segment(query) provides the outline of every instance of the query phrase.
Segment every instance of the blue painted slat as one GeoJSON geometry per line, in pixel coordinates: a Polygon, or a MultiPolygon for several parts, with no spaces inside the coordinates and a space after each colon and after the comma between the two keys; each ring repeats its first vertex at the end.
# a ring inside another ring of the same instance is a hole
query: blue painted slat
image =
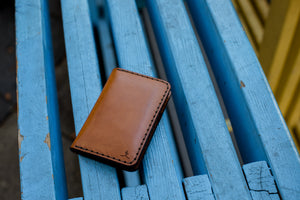
{"type": "MultiPolygon", "coordinates": [[[[150,57],[145,40],[137,9],[134,0],[109,0],[106,1],[109,13],[117,55],[120,66],[133,71],[147,75],[154,76],[155,72],[151,62],[150,57]]],[[[145,155],[143,162],[143,172],[144,180],[147,185],[150,199],[185,199],[181,182],[182,176],[182,172],[179,166],[175,165],[176,162],[172,162],[175,154],[172,153],[169,147],[168,134],[172,135],[170,127],[165,124],[169,122],[167,118],[164,114],[160,123],[159,124],[145,155]]]]}
{"type": "MultiPolygon", "coordinates": [[[[106,78],[108,78],[113,69],[116,67],[116,59],[114,53],[113,44],[111,36],[109,30],[108,19],[106,19],[107,13],[102,13],[104,14],[102,18],[99,18],[97,23],[98,25],[97,27],[99,36],[100,44],[105,72],[106,78]]],[[[131,172],[123,171],[124,181],[126,186],[129,187],[140,185],[140,180],[139,171],[131,172]]],[[[102,1],[100,5],[100,6],[104,7],[104,5],[102,1]]],[[[92,6],[96,6],[95,4],[92,6]]]]}
{"type": "Polygon", "coordinates": [[[217,199],[251,199],[238,159],[219,104],[217,97],[198,44],[182,1],[178,0],[148,0],[147,5],[162,56],[166,69],[167,75],[173,87],[173,96],[189,152],[195,175],[196,174],[208,173],[213,189],[215,195],[217,199]]]}
{"type": "Polygon", "coordinates": [[[97,1],[99,0],[87,0],[88,2],[89,8],[89,12],[91,20],[92,25],[96,27],[98,22],[99,17],[98,8],[98,3],[97,1]]]}
{"type": "Polygon", "coordinates": [[[251,193],[252,199],[255,200],[280,200],[279,196],[277,195],[279,194],[269,194],[268,192],[264,191],[250,191],[251,193]]]}
{"type": "Polygon", "coordinates": [[[138,185],[140,186],[132,187],[128,187],[122,188],[122,199],[125,200],[149,200],[148,192],[147,190],[147,186],[145,185],[138,185]]]}
{"type": "Polygon", "coordinates": [[[70,199],[68,200],[83,200],[83,197],[79,197],[70,199]]]}
{"type": "Polygon", "coordinates": [[[248,185],[253,200],[267,199],[271,199],[271,194],[274,199],[277,196],[278,199],[280,199],[278,195],[277,188],[276,188],[273,176],[271,174],[267,164],[265,161],[257,161],[259,162],[255,162],[247,164],[243,166],[243,169],[248,185]]]}
{"type": "Polygon", "coordinates": [[[62,153],[60,128],[58,115],[56,90],[54,72],[52,49],[47,1],[43,0],[30,0],[26,1],[16,1],[16,28],[17,50],[17,61],[18,105],[18,124],[19,128],[18,132],[21,181],[21,199],[67,199],[67,191],[62,153]]]}
{"type": "Polygon", "coordinates": [[[206,200],[213,200],[215,199],[213,194],[210,182],[207,175],[199,175],[195,176],[184,178],[183,183],[187,197],[188,200],[197,200],[201,199],[206,200]]]}
{"type": "Polygon", "coordinates": [[[266,160],[271,168],[274,177],[281,195],[285,199],[298,199],[300,192],[300,159],[289,132],[257,58],[249,42],[230,1],[224,0],[215,1],[213,0],[188,0],[195,23],[210,61],[223,97],[229,116],[231,120],[239,147],[243,158],[246,163],[255,161],[266,160]]]}
{"type": "Polygon", "coordinates": [[[100,45],[102,50],[103,62],[104,64],[106,77],[110,77],[109,76],[112,71],[116,66],[116,59],[114,54],[113,43],[110,35],[108,23],[106,20],[107,19],[100,18],[98,22],[98,29],[100,41],[100,45]]]}
{"type": "Polygon", "coordinates": [[[277,191],[274,180],[273,176],[271,174],[266,162],[264,161],[258,161],[260,162],[255,162],[243,165],[243,170],[247,179],[248,185],[251,190],[262,191],[266,191],[269,193],[277,193],[277,191]]]}
{"type": "Polygon", "coordinates": [[[57,92],[56,85],[55,71],[53,55],[53,50],[51,36],[50,15],[49,17],[48,1],[44,0],[40,2],[42,2],[42,11],[44,22],[45,35],[44,40],[44,48],[46,53],[44,59],[49,61],[49,67],[45,67],[45,74],[47,90],[47,98],[48,116],[50,132],[51,154],[52,157],[53,175],[55,185],[56,199],[67,199],[68,195],[64,162],[63,152],[63,148],[61,132],[60,123],[59,113],[57,92]]]}
{"type": "MultiPolygon", "coordinates": [[[[95,47],[87,0],[79,0],[75,1],[71,0],[62,0],[61,3],[62,7],[64,31],[70,83],[72,101],[76,133],[77,135],[81,128],[98,97],[101,91],[100,77],[97,57],[95,47]]],[[[120,199],[120,192],[119,185],[115,168],[113,168],[85,157],[79,156],[81,175],[84,197],[84,199],[106,199],[109,197],[113,199],[120,199]]]]}
{"type": "Polygon", "coordinates": [[[133,172],[123,171],[122,170],[124,178],[125,186],[130,187],[132,187],[137,186],[141,184],[141,179],[139,174],[139,170],[133,172]]]}

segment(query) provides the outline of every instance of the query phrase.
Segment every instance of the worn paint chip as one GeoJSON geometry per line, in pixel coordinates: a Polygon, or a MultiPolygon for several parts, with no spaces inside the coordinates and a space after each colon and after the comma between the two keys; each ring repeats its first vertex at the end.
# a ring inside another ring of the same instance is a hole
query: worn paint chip
{"type": "Polygon", "coordinates": [[[245,85],[243,81],[240,81],[240,88],[245,87],[245,85]]]}
{"type": "Polygon", "coordinates": [[[25,157],[27,154],[26,152],[24,155],[20,156],[20,162],[22,162],[22,161],[25,157]]]}
{"type": "Polygon", "coordinates": [[[22,134],[21,136],[20,129],[18,129],[18,145],[19,149],[21,149],[21,145],[24,139],[24,137],[22,134]]]}
{"type": "Polygon", "coordinates": [[[46,137],[44,141],[44,144],[45,142],[48,146],[50,151],[51,149],[50,139],[50,135],[49,132],[46,136],[46,137]]]}

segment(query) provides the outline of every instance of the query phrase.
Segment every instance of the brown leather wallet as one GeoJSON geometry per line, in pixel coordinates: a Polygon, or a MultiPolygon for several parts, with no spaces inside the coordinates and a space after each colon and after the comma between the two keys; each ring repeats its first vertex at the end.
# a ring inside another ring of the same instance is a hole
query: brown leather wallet
{"type": "Polygon", "coordinates": [[[115,68],[111,74],[91,112],[75,140],[71,146],[71,150],[88,157],[125,170],[132,171],[136,170],[139,166],[155,130],[157,126],[171,94],[170,88],[170,84],[166,81],[118,68],[115,68]]]}

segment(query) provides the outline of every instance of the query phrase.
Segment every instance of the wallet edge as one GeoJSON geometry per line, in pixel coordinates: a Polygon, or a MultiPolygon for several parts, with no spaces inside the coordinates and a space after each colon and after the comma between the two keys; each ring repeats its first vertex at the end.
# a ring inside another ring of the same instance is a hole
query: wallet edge
{"type": "Polygon", "coordinates": [[[146,150],[149,145],[151,140],[158,125],[166,107],[171,95],[171,92],[169,92],[166,99],[163,104],[163,107],[161,108],[161,112],[159,112],[154,123],[153,124],[151,129],[148,133],[148,135],[139,155],[135,162],[129,163],[129,164],[122,162],[120,162],[115,159],[110,159],[106,157],[100,156],[97,153],[96,155],[89,151],[84,150],[84,148],[79,148],[81,147],[74,145],[76,146],[71,145],[70,150],[74,152],[102,163],[108,164],[108,165],[119,168],[123,170],[130,171],[134,171],[138,169],[145,155],[146,150]]]}
{"type": "MultiPolygon", "coordinates": [[[[140,145],[140,147],[132,161],[124,161],[120,159],[112,157],[112,156],[97,152],[93,151],[93,150],[82,147],[75,144],[76,138],[73,142],[70,148],[73,152],[80,154],[98,161],[109,164],[109,165],[119,167],[128,171],[135,171],[139,166],[143,158],[147,148],[148,147],[156,129],[159,123],[163,113],[171,96],[171,84],[166,81],[134,72],[119,68],[115,68],[114,70],[122,71],[128,73],[132,74],[146,78],[166,84],[166,89],[159,103],[151,121],[150,122],[144,137],[140,145]]],[[[100,98],[101,94],[99,97],[100,98]]]]}

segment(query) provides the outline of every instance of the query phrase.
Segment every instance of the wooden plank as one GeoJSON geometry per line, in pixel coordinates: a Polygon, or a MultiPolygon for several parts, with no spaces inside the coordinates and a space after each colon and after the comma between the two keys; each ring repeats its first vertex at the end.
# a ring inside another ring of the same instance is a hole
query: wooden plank
{"type": "Polygon", "coordinates": [[[139,170],[137,170],[133,172],[123,171],[122,170],[125,184],[126,187],[133,187],[137,186],[141,184],[141,180],[139,172],[139,170]]]}
{"type": "Polygon", "coordinates": [[[211,185],[209,179],[207,175],[197,175],[199,176],[194,176],[186,178],[183,179],[183,183],[187,197],[188,200],[202,200],[200,199],[207,200],[213,200],[215,199],[212,191],[211,185]]]}
{"type": "MultiPolygon", "coordinates": [[[[150,199],[184,199],[184,194],[181,182],[182,178],[182,172],[181,167],[176,160],[178,160],[178,155],[170,148],[169,143],[175,143],[172,141],[172,134],[167,117],[165,112],[155,132],[151,142],[144,157],[142,172],[145,184],[147,185],[150,199]]],[[[155,71],[152,64],[143,32],[137,9],[134,1],[130,0],[111,0],[106,1],[109,12],[110,19],[117,56],[120,66],[133,71],[151,76],[155,76],[155,71]]]]}
{"type": "Polygon", "coordinates": [[[284,68],[284,65],[286,61],[293,38],[295,34],[296,28],[300,18],[300,0],[286,0],[288,1],[272,0],[270,15],[266,23],[265,32],[264,38],[261,46],[259,54],[261,63],[266,73],[268,80],[273,91],[275,94],[277,89],[280,82],[280,76],[284,68]]]}
{"type": "MultiPolygon", "coordinates": [[[[61,0],[65,40],[70,84],[76,135],[79,132],[89,113],[93,107],[101,91],[101,85],[98,62],[95,47],[91,23],[87,1],[83,0],[74,1],[72,0],[61,0]]],[[[82,156],[79,156],[81,175],[84,197],[84,199],[106,199],[109,197],[113,199],[120,199],[120,192],[116,169],[82,156]]]]}
{"type": "MultiPolygon", "coordinates": [[[[226,109],[224,102],[221,95],[219,87],[217,84],[217,82],[215,76],[213,72],[207,56],[201,40],[200,39],[199,35],[196,33],[195,33],[196,36],[202,52],[209,74],[210,77],[214,86],[215,91],[223,113],[225,119],[226,125],[230,134],[231,138],[240,163],[242,166],[243,162],[237,144],[235,136],[233,132],[232,126],[226,109]]],[[[196,28],[194,23],[192,19],[192,17],[187,5],[186,4],[186,9],[188,10],[190,21],[192,22],[193,30],[196,32],[196,28]]]]}
{"type": "Polygon", "coordinates": [[[272,60],[273,60],[276,49],[277,46],[279,42],[280,32],[282,29],[284,22],[284,17],[287,11],[290,0],[284,1],[281,2],[276,0],[277,1],[272,1],[272,5],[271,3],[270,8],[268,19],[265,23],[264,36],[260,47],[258,56],[261,64],[266,75],[269,73],[272,60]]]}
{"type": "Polygon", "coordinates": [[[88,1],[89,9],[89,13],[91,20],[92,26],[95,27],[96,27],[99,19],[99,15],[98,10],[99,9],[98,5],[99,1],[98,3],[99,0],[86,0],[88,1]]]}
{"type": "Polygon", "coordinates": [[[232,124],[242,157],[245,163],[264,160],[268,162],[282,198],[287,199],[298,199],[300,188],[300,162],[299,155],[296,150],[287,127],[285,123],[259,63],[251,46],[244,32],[232,5],[229,1],[223,0],[216,1],[210,0],[189,0],[190,8],[199,34],[202,40],[216,78],[232,124]]]}
{"type": "Polygon", "coordinates": [[[297,87],[300,83],[300,37],[299,39],[300,31],[300,22],[299,20],[296,30],[292,44],[290,48],[288,57],[284,67],[282,75],[281,74],[280,84],[275,95],[282,113],[285,118],[287,117],[287,113],[289,106],[295,106],[291,104],[293,98],[295,98],[297,91],[297,87]]]}
{"type": "Polygon", "coordinates": [[[244,31],[245,31],[250,42],[253,48],[257,55],[258,51],[259,46],[255,41],[252,35],[251,34],[251,33],[248,26],[247,25],[244,15],[242,13],[241,8],[237,5],[236,0],[232,0],[233,5],[236,11],[243,26],[244,31]]]}
{"type": "Polygon", "coordinates": [[[252,199],[255,200],[280,200],[279,196],[276,194],[269,194],[268,192],[264,191],[250,191],[251,193],[252,199]]]}
{"type": "Polygon", "coordinates": [[[267,19],[269,12],[269,8],[270,8],[269,4],[267,0],[252,0],[252,4],[253,4],[256,10],[257,14],[258,14],[263,25],[265,25],[265,23],[267,19]]]}
{"type": "Polygon", "coordinates": [[[253,200],[275,199],[280,199],[275,184],[273,176],[272,176],[267,164],[265,161],[258,161],[260,162],[255,162],[247,164],[243,166],[243,170],[247,180],[248,186],[250,190],[251,194],[253,200]]]}
{"type": "MultiPolygon", "coordinates": [[[[291,128],[297,124],[300,118],[300,111],[299,113],[300,107],[300,93],[298,93],[293,99],[293,101],[291,103],[292,106],[289,109],[287,116],[287,122],[288,124],[291,128]]],[[[298,86],[296,90],[299,91],[300,86],[298,86]]]]}
{"type": "MultiPolygon", "coordinates": [[[[185,177],[193,176],[193,172],[190,160],[188,154],[182,131],[180,125],[178,117],[172,95],[167,106],[167,110],[170,118],[170,122],[173,132],[174,138],[176,142],[176,145],[180,159],[183,172],[185,177]]],[[[158,75],[161,79],[166,80],[167,80],[167,77],[159,51],[158,45],[155,36],[153,28],[151,24],[151,22],[149,14],[146,7],[144,7],[140,10],[142,10],[142,17],[144,24],[145,29],[148,37],[149,45],[153,58],[154,64],[156,67],[158,75]]]]}
{"type": "MultiPolygon", "coordinates": [[[[97,6],[95,0],[91,1],[90,2],[90,7],[95,7],[102,10],[101,18],[98,18],[96,23],[97,25],[96,27],[98,31],[98,35],[99,39],[103,62],[106,79],[107,79],[112,71],[116,66],[116,58],[114,52],[114,45],[110,34],[108,20],[108,15],[107,11],[104,9],[104,2],[102,1],[98,1],[99,7],[97,7],[97,6]]],[[[134,172],[123,171],[123,175],[125,184],[125,186],[130,187],[137,186],[141,184],[139,172],[138,170],[134,172]]],[[[98,12],[96,15],[99,16],[98,12]]]]}
{"type": "Polygon", "coordinates": [[[195,174],[199,174],[208,173],[216,198],[227,199],[251,199],[250,194],[247,189],[243,174],[222,113],[217,97],[198,44],[182,1],[172,0],[157,0],[155,1],[146,1],[147,5],[164,63],[169,80],[173,88],[173,96],[183,131],[193,169],[195,174]]]}
{"type": "Polygon", "coordinates": [[[115,55],[114,54],[113,43],[110,35],[108,23],[106,20],[107,19],[100,18],[98,21],[98,30],[99,34],[100,44],[102,50],[103,64],[104,62],[105,72],[106,77],[110,77],[109,76],[113,69],[117,66],[116,61],[115,55]]]}
{"type": "MultiPolygon", "coordinates": [[[[287,114],[287,123],[290,129],[293,139],[298,150],[299,153],[300,151],[300,132],[298,128],[297,130],[297,124],[299,124],[300,118],[300,93],[298,93],[293,99],[290,107],[287,114]]],[[[300,90],[300,86],[299,84],[296,90],[297,91],[299,91],[300,90]]]]}
{"type": "Polygon", "coordinates": [[[16,25],[17,55],[18,113],[18,132],[21,184],[21,199],[54,199],[58,198],[67,199],[67,189],[64,170],[64,165],[61,141],[61,137],[57,104],[57,100],[52,50],[51,32],[49,24],[49,18],[47,1],[32,0],[28,1],[16,1],[16,25]]]}
{"type": "Polygon", "coordinates": [[[262,23],[253,6],[250,0],[236,0],[237,4],[238,4],[246,22],[249,28],[249,30],[253,37],[257,47],[259,47],[260,44],[263,38],[263,32],[264,32],[262,23]]]}
{"type": "Polygon", "coordinates": [[[117,67],[117,62],[115,53],[114,46],[111,36],[110,28],[109,25],[108,12],[106,8],[105,9],[105,4],[104,0],[98,0],[99,2],[99,7],[102,11],[101,18],[99,18],[97,24],[99,36],[100,44],[105,72],[106,77],[109,77],[110,74],[115,67],[117,67]]]}
{"type": "MultiPolygon", "coordinates": [[[[294,141],[298,143],[298,148],[300,144],[300,119],[299,119],[297,124],[296,125],[294,129],[295,129],[294,132],[295,130],[295,134],[297,134],[296,138],[297,136],[297,141],[294,141]]],[[[300,151],[299,147],[298,150],[299,151],[300,151]]]]}
{"type": "Polygon", "coordinates": [[[299,88],[300,80],[300,50],[298,54],[294,65],[291,66],[292,69],[290,74],[288,75],[288,79],[285,85],[285,87],[280,97],[279,105],[282,113],[283,113],[283,115],[287,113],[288,107],[292,107],[295,106],[291,104],[293,97],[295,97],[297,92],[300,90],[296,91],[298,85],[299,88]]]}
{"type": "Polygon", "coordinates": [[[121,193],[122,191],[122,199],[125,200],[137,200],[135,199],[144,200],[149,200],[148,192],[147,190],[147,186],[145,185],[138,185],[140,186],[132,187],[128,187],[122,188],[121,193]]]}
{"type": "Polygon", "coordinates": [[[252,0],[252,4],[253,4],[261,20],[263,25],[264,25],[267,19],[269,12],[269,6],[270,8],[268,1],[266,0],[252,0]]]}
{"type": "Polygon", "coordinates": [[[50,61],[51,63],[48,68],[47,66],[45,72],[47,91],[47,97],[46,101],[48,108],[48,116],[50,132],[50,141],[53,171],[53,177],[55,185],[56,199],[67,198],[68,194],[67,187],[65,170],[63,148],[62,140],[60,123],[59,114],[58,101],[56,84],[55,73],[55,69],[52,48],[51,32],[50,19],[48,5],[48,1],[42,1],[42,9],[44,17],[44,21],[45,35],[48,39],[44,40],[45,45],[45,49],[48,53],[45,54],[45,59],[50,61]]]}

